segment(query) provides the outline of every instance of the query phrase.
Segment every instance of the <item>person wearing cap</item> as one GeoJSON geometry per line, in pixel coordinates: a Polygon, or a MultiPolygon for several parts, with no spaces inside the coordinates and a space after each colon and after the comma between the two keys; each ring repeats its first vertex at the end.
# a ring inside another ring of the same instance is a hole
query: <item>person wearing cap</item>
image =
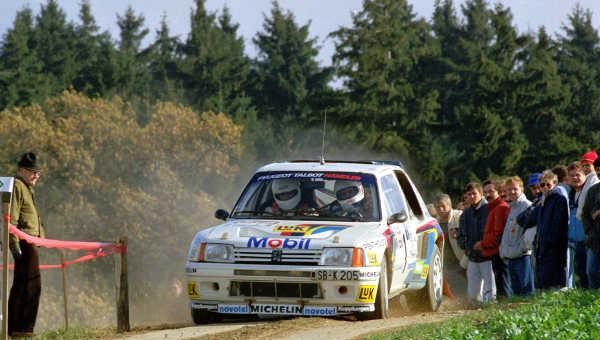
{"type": "Polygon", "coordinates": [[[532,200],[531,200],[534,205],[542,197],[542,193],[540,185],[540,180],[543,174],[539,173],[532,173],[528,178],[527,186],[529,189],[532,195],[532,200]]]}
{"type": "MultiPolygon", "coordinates": [[[[37,316],[41,289],[41,278],[39,268],[38,252],[35,246],[24,241],[11,234],[9,246],[14,259],[14,276],[8,303],[8,334],[13,337],[32,336],[37,316]]],[[[33,188],[37,183],[41,174],[41,168],[37,157],[32,151],[22,155],[17,165],[17,170],[12,197],[10,211],[10,222],[23,232],[36,237],[46,237],[38,212],[35,202],[35,194],[33,188]]]]}
{"type": "Polygon", "coordinates": [[[596,158],[596,159],[593,164],[594,166],[595,172],[598,178],[600,179],[600,158],[596,158]]]}
{"type": "Polygon", "coordinates": [[[583,171],[586,176],[585,181],[582,188],[580,196],[583,200],[579,202],[578,208],[576,213],[576,217],[582,222],[582,212],[585,201],[587,197],[587,193],[591,186],[597,183],[599,179],[594,170],[593,163],[599,158],[596,152],[592,150],[585,153],[582,156],[580,163],[583,171]]]}

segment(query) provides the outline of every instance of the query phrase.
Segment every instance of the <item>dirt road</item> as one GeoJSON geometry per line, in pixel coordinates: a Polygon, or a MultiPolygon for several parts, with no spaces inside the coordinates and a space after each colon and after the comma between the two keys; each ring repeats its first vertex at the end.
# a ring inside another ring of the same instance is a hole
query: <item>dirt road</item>
{"type": "Polygon", "coordinates": [[[397,300],[392,303],[392,318],[385,320],[357,321],[352,317],[322,318],[279,318],[263,319],[258,321],[228,320],[218,323],[207,325],[188,327],[147,332],[121,337],[118,339],[139,340],[204,339],[204,340],[223,339],[241,340],[246,339],[270,339],[274,338],[287,340],[300,339],[304,340],[315,339],[325,339],[344,340],[351,339],[375,332],[416,324],[439,322],[457,316],[463,315],[471,311],[461,309],[462,305],[445,298],[440,311],[436,313],[412,313],[408,311],[402,301],[397,300]]]}

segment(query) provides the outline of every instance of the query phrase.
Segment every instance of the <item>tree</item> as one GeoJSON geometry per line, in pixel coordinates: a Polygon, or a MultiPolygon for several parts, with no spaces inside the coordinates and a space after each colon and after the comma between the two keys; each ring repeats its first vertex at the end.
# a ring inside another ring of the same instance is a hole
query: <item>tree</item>
{"type": "Polygon", "coordinates": [[[569,89],[571,95],[569,104],[562,111],[562,115],[569,120],[571,126],[570,133],[577,140],[579,145],[573,145],[573,149],[578,149],[579,153],[588,148],[597,148],[600,143],[600,96],[600,56],[599,45],[600,39],[597,32],[592,23],[592,12],[577,5],[568,17],[569,24],[563,26],[564,36],[559,37],[559,50],[557,59],[562,81],[569,89]]]}
{"type": "Polygon", "coordinates": [[[80,23],[75,26],[75,59],[77,62],[79,70],[72,81],[73,88],[92,96],[100,96],[110,93],[110,89],[115,85],[114,76],[116,72],[115,57],[115,52],[109,32],[99,33],[100,29],[95,20],[91,12],[91,8],[89,0],[85,0],[81,2],[79,15],[80,23]]]}
{"type": "Polygon", "coordinates": [[[156,31],[156,38],[150,48],[148,68],[152,78],[152,84],[151,88],[152,98],[159,100],[174,100],[181,99],[183,90],[178,77],[177,63],[180,57],[177,50],[180,43],[177,38],[170,35],[169,28],[166,21],[166,15],[162,16],[160,29],[156,31]]]}
{"type": "Polygon", "coordinates": [[[142,41],[149,32],[144,26],[145,17],[141,14],[137,16],[132,7],[128,7],[123,15],[117,15],[117,24],[120,29],[120,37],[118,49],[118,61],[117,84],[119,93],[127,97],[132,95],[136,95],[144,97],[149,95],[149,89],[150,77],[145,64],[147,60],[147,51],[141,49],[142,41]]]}
{"type": "Polygon", "coordinates": [[[55,0],[48,0],[46,4],[41,6],[40,12],[36,17],[36,24],[33,31],[33,49],[43,64],[43,71],[46,75],[51,85],[52,94],[58,94],[71,85],[74,78],[79,71],[78,66],[78,62],[75,58],[75,34],[73,25],[66,20],[66,15],[55,0]]]}
{"type": "MultiPolygon", "coordinates": [[[[438,51],[431,35],[428,24],[422,19],[416,19],[411,7],[406,1],[386,0],[368,0],[363,2],[363,10],[352,16],[353,26],[348,28],[344,27],[332,34],[337,40],[334,60],[339,76],[343,79],[347,100],[337,119],[354,139],[375,150],[393,153],[406,160],[410,157],[415,164],[423,164],[429,161],[430,151],[436,149],[430,145],[437,143],[431,132],[431,128],[436,122],[437,99],[438,93],[422,80],[427,77],[428,60],[437,55],[438,51]]],[[[443,168],[436,168],[424,175],[426,181],[438,180],[443,168]]]]}
{"type": "Polygon", "coordinates": [[[191,12],[191,30],[185,43],[182,47],[183,57],[180,63],[181,74],[186,90],[186,98],[189,103],[200,110],[210,110],[218,112],[224,112],[234,116],[241,114],[249,108],[249,100],[245,97],[244,90],[248,72],[248,61],[243,52],[244,48],[243,39],[237,33],[238,25],[231,22],[229,11],[225,8],[221,17],[217,19],[216,13],[207,13],[203,0],[196,0],[196,9],[191,12]]]}
{"type": "Polygon", "coordinates": [[[0,110],[9,107],[26,105],[43,99],[50,91],[50,86],[47,82],[47,78],[43,75],[43,65],[36,53],[32,50],[34,29],[32,11],[27,8],[16,13],[13,27],[8,30],[2,42],[2,46],[0,52],[0,110]]]}
{"type": "Polygon", "coordinates": [[[442,123],[437,131],[447,139],[447,149],[452,150],[446,171],[447,187],[457,191],[465,182],[465,168],[469,169],[466,177],[477,179],[485,178],[495,173],[507,174],[516,172],[527,145],[520,120],[516,113],[520,104],[516,102],[514,89],[519,63],[518,57],[527,39],[518,35],[512,23],[512,16],[509,9],[497,4],[493,11],[484,0],[469,0],[461,7],[465,21],[457,26],[452,5],[449,1],[439,4],[434,13],[434,27],[439,44],[442,48],[440,63],[443,74],[439,75],[440,82],[438,88],[444,92],[440,119],[442,123]]]}
{"type": "Polygon", "coordinates": [[[518,77],[515,82],[516,101],[519,105],[515,112],[523,124],[523,129],[526,133],[529,147],[524,154],[520,168],[527,173],[541,170],[562,162],[564,164],[580,151],[573,147],[577,144],[569,134],[571,127],[561,114],[568,102],[569,98],[568,89],[562,82],[556,61],[557,51],[554,43],[543,27],[538,30],[537,39],[529,42],[521,57],[522,63],[518,77]]]}
{"type": "Polygon", "coordinates": [[[309,39],[309,27],[310,23],[300,26],[296,24],[294,15],[290,11],[284,12],[277,1],[273,1],[270,16],[264,18],[263,31],[257,33],[253,40],[258,49],[258,56],[253,68],[253,99],[262,117],[272,119],[279,128],[297,125],[301,122],[312,123],[316,121],[321,121],[321,113],[317,111],[317,102],[310,99],[322,98],[328,88],[327,84],[331,77],[331,71],[327,68],[321,68],[316,60],[318,53],[316,45],[316,38],[309,39]]]}

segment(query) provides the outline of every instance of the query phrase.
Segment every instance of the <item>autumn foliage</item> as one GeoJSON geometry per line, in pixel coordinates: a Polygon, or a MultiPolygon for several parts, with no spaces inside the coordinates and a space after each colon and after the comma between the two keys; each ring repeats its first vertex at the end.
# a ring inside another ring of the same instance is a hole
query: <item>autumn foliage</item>
{"type": "MultiPolygon", "coordinates": [[[[224,115],[208,112],[199,114],[186,107],[171,103],[158,103],[153,108],[146,123],[140,125],[135,110],[118,97],[111,100],[91,99],[78,93],[66,91],[60,96],[37,105],[0,111],[0,175],[12,175],[15,170],[15,161],[22,152],[33,149],[44,161],[44,172],[36,191],[48,237],[59,239],[113,241],[122,235],[129,238],[129,262],[131,313],[134,322],[181,320],[181,313],[187,314],[183,274],[188,245],[196,231],[214,223],[213,212],[217,206],[225,206],[219,188],[228,183],[239,173],[238,160],[242,153],[241,128],[224,115]]],[[[114,324],[114,262],[110,259],[102,259],[89,263],[69,267],[69,313],[75,324],[114,324]]],[[[62,322],[62,288],[58,283],[60,273],[44,271],[44,287],[40,315],[40,323],[55,327],[62,322]]],[[[41,255],[43,263],[57,263],[58,256],[55,250],[44,250],[41,255]]]]}

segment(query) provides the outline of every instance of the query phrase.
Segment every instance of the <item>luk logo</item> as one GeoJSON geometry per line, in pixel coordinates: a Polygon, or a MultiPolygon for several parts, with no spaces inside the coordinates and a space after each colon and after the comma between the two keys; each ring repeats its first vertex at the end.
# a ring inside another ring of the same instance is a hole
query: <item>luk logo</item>
{"type": "Polygon", "coordinates": [[[362,285],[359,287],[359,291],[357,296],[356,301],[361,302],[367,302],[371,303],[375,301],[375,290],[376,286],[372,285],[362,285]]]}
{"type": "Polygon", "coordinates": [[[247,243],[247,248],[267,248],[276,249],[280,248],[285,249],[309,249],[311,239],[293,239],[289,238],[281,239],[271,239],[267,237],[258,238],[256,237],[250,237],[247,243]]]}

